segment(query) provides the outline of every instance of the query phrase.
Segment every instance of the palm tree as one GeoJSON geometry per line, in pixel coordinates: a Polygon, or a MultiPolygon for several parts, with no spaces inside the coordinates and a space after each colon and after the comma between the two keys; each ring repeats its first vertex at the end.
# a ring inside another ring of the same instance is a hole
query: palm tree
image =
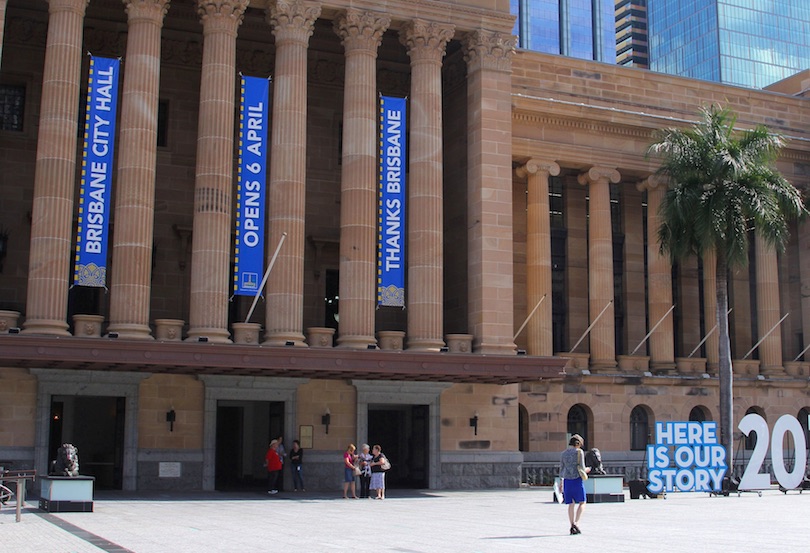
{"type": "Polygon", "coordinates": [[[672,128],[659,131],[647,152],[662,159],[658,173],[668,180],[669,186],[660,205],[661,225],[658,230],[658,238],[662,254],[668,253],[673,261],[714,252],[716,260],[716,311],[719,347],[720,443],[724,446],[730,476],[733,465],[733,378],[728,327],[728,269],[746,265],[748,258],[748,232],[753,228],[767,244],[781,252],[788,238],[788,220],[807,214],[800,192],[779,173],[773,165],[785,141],[762,125],[746,131],[735,131],[736,115],[728,109],[714,106],[701,108],[701,120],[687,129],[672,128]]]}

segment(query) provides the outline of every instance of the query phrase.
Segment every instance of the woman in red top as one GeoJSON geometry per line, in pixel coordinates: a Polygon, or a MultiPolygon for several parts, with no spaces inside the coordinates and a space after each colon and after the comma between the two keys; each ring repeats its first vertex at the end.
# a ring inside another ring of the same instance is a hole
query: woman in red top
{"type": "Polygon", "coordinates": [[[265,465],[268,471],[268,494],[274,494],[278,493],[277,482],[279,474],[282,469],[282,463],[277,451],[278,445],[278,440],[273,439],[270,444],[266,454],[265,465]]]}
{"type": "Polygon", "coordinates": [[[355,463],[357,459],[355,452],[356,448],[353,443],[349,445],[343,455],[344,463],[343,499],[349,499],[348,492],[350,488],[353,498],[357,500],[355,478],[355,463]]]}

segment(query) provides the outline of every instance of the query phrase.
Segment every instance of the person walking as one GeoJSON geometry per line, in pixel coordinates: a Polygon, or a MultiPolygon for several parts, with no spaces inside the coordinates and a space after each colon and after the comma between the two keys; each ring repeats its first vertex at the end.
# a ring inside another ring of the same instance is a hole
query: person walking
{"type": "Polygon", "coordinates": [[[289,462],[291,469],[294,491],[299,491],[297,490],[305,491],[302,475],[303,450],[300,446],[300,442],[298,440],[294,440],[289,455],[289,462]]]}
{"type": "Polygon", "coordinates": [[[372,449],[371,474],[370,489],[376,491],[376,498],[381,500],[385,498],[385,474],[383,466],[386,462],[386,459],[381,450],[381,446],[375,444],[372,449]]]}
{"type": "Polygon", "coordinates": [[[278,445],[278,441],[274,439],[270,443],[269,447],[266,454],[265,463],[268,473],[268,494],[278,494],[278,489],[277,485],[279,473],[282,469],[282,464],[277,451],[278,445]]]}
{"type": "Polygon", "coordinates": [[[575,434],[570,438],[567,449],[562,452],[560,460],[560,477],[563,482],[563,493],[564,501],[568,506],[568,514],[570,525],[570,535],[576,535],[581,533],[578,524],[582,516],[585,507],[586,497],[582,475],[590,472],[590,468],[585,467],[582,448],[584,441],[580,435],[575,434]]]}
{"type": "Polygon", "coordinates": [[[360,498],[370,498],[369,490],[372,473],[371,464],[373,457],[370,452],[370,446],[364,443],[361,447],[361,452],[358,457],[361,473],[359,477],[360,483],[360,498]]]}
{"type": "Polygon", "coordinates": [[[343,456],[344,462],[344,473],[343,496],[344,499],[349,499],[348,492],[351,489],[352,498],[357,499],[356,490],[355,463],[357,459],[355,452],[356,448],[354,444],[349,444],[343,456]]]}

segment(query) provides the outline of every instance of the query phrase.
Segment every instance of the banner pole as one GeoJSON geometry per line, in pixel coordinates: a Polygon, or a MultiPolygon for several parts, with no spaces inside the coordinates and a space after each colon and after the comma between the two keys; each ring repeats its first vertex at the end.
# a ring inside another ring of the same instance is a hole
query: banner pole
{"type": "Polygon", "coordinates": [[[513,341],[518,337],[542,303],[548,294],[544,294],[531,312],[524,321],[521,326],[513,337],[513,341]]]}
{"type": "Polygon", "coordinates": [[[580,344],[592,329],[602,316],[613,303],[613,300],[609,300],[607,304],[599,314],[594,320],[587,328],[583,334],[570,351],[569,353],[573,353],[574,351],[580,344]]]}
{"type": "Polygon", "coordinates": [[[266,283],[282,246],[288,233],[283,232],[280,240],[276,249],[266,270],[262,280],[254,298],[253,302],[244,322],[247,323],[252,315],[262,291],[266,283]]]}

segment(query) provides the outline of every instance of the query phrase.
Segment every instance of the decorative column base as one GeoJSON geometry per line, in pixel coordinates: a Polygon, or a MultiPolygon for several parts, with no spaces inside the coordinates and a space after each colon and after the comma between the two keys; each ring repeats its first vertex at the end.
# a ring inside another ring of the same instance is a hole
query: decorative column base
{"type": "Polygon", "coordinates": [[[309,327],[307,330],[307,342],[310,348],[329,348],[333,347],[333,337],[335,333],[335,329],[330,327],[309,327]]]}
{"type": "Polygon", "coordinates": [[[576,376],[582,374],[582,371],[589,370],[589,365],[590,353],[560,353],[556,356],[563,358],[569,358],[569,362],[565,365],[564,370],[567,374],[576,376]]]}
{"type": "Polygon", "coordinates": [[[422,340],[418,339],[413,340],[408,338],[407,347],[408,351],[438,352],[440,351],[442,347],[445,347],[445,343],[440,340],[436,340],[426,339],[422,340]]]}
{"type": "Polygon", "coordinates": [[[785,362],[785,371],[789,376],[794,377],[800,377],[805,378],[810,376],[810,363],[804,362],[795,361],[793,362],[785,362]]]}
{"type": "Polygon", "coordinates": [[[138,324],[117,324],[108,326],[107,333],[117,333],[119,338],[125,339],[146,340],[152,340],[151,331],[151,327],[138,324]]]}
{"type": "Polygon", "coordinates": [[[9,334],[9,329],[18,327],[18,321],[20,316],[20,312],[16,311],[4,310],[0,310],[0,334],[9,334]]]}
{"type": "Polygon", "coordinates": [[[781,365],[770,365],[768,366],[763,366],[760,371],[760,374],[770,377],[786,377],[787,375],[785,367],[781,365]]]}
{"type": "Polygon", "coordinates": [[[181,341],[183,328],[185,321],[180,319],[155,319],[156,331],[156,339],[160,341],[181,341]]]}
{"type": "Polygon", "coordinates": [[[207,338],[207,342],[216,343],[232,343],[228,332],[220,328],[197,328],[188,330],[188,335],[185,341],[188,342],[199,342],[202,337],[207,338]]]}
{"type": "Polygon", "coordinates": [[[344,335],[338,338],[338,347],[349,349],[372,349],[368,347],[373,345],[373,350],[377,348],[377,344],[376,339],[372,336],[344,335]]]}
{"type": "Polygon", "coordinates": [[[406,333],[403,331],[378,331],[377,336],[378,334],[379,347],[383,350],[390,350],[399,351],[403,350],[404,339],[406,333]]]}
{"type": "Polygon", "coordinates": [[[27,319],[23,326],[22,334],[61,336],[71,336],[66,322],[61,320],[49,320],[43,319],[33,320],[27,319]]]}
{"type": "Polygon", "coordinates": [[[305,341],[304,335],[300,333],[290,332],[276,332],[272,333],[266,332],[264,342],[263,340],[262,345],[269,346],[284,346],[288,345],[288,342],[293,342],[295,347],[307,347],[307,343],[305,341]]]}
{"type": "Polygon", "coordinates": [[[679,375],[697,375],[706,373],[706,368],[707,360],[704,358],[676,358],[676,369],[679,375]]]}
{"type": "Polygon", "coordinates": [[[74,326],[74,336],[84,338],[101,338],[101,327],[105,317],[101,315],[77,314],[73,316],[74,326]]]}
{"type": "Polygon", "coordinates": [[[755,377],[760,374],[759,370],[761,361],[748,359],[746,360],[732,360],[732,370],[734,375],[739,376],[755,377]]]}
{"type": "Polygon", "coordinates": [[[474,336],[471,334],[447,334],[445,337],[449,353],[472,353],[472,343],[474,336]]]}
{"type": "Polygon", "coordinates": [[[234,343],[238,344],[255,345],[259,345],[259,335],[261,328],[261,324],[257,323],[232,323],[233,339],[234,343]]]}
{"type": "MultiPolygon", "coordinates": [[[[626,374],[641,375],[645,372],[649,372],[650,366],[650,358],[646,356],[617,355],[617,358],[619,371],[626,374]]],[[[672,368],[674,371],[674,364],[672,368]]]]}
{"type": "Polygon", "coordinates": [[[473,345],[473,352],[475,353],[497,355],[516,355],[517,351],[517,348],[515,344],[489,343],[483,341],[473,345]]]}

